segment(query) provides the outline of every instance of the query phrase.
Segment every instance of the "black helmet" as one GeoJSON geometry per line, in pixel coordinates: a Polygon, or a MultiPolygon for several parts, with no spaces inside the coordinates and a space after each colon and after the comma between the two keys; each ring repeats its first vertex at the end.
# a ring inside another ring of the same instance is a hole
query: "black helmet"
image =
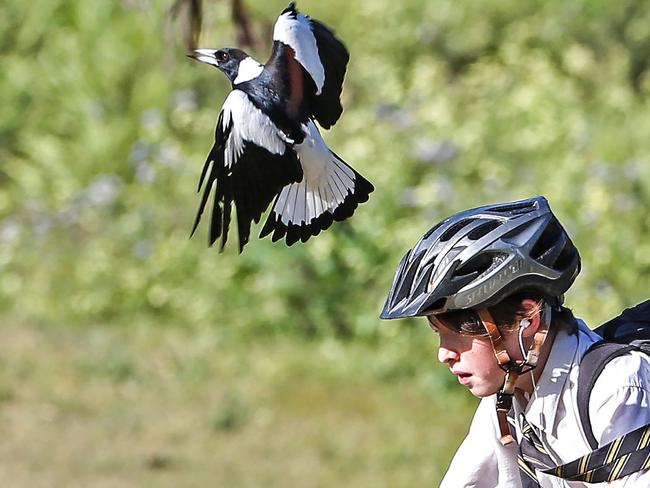
{"type": "Polygon", "coordinates": [[[535,290],[550,300],[560,297],[570,287],[580,270],[580,256],[568,235],[552,212],[546,199],[540,196],[526,200],[481,207],[459,213],[437,224],[402,258],[381,315],[383,319],[423,316],[461,309],[474,309],[492,306],[520,290],[535,290]]]}

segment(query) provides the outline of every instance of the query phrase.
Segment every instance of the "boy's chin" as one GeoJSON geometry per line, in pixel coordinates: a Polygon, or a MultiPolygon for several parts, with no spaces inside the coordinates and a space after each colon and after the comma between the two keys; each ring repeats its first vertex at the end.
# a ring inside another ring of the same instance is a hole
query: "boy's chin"
{"type": "Polygon", "coordinates": [[[484,398],[496,394],[499,390],[498,388],[496,389],[485,386],[478,386],[469,388],[470,393],[474,396],[478,398],[484,398]]]}

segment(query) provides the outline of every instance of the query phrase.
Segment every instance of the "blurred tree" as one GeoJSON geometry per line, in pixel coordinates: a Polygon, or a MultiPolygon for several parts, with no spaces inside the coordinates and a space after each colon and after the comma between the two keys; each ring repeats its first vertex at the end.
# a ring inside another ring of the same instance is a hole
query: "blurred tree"
{"type": "Polygon", "coordinates": [[[203,16],[203,0],[175,0],[168,12],[167,16],[168,20],[179,20],[182,25],[182,33],[183,41],[189,51],[197,49],[201,31],[203,16]]]}
{"type": "MultiPolygon", "coordinates": [[[[202,25],[203,15],[203,0],[175,0],[168,12],[168,19],[179,19],[183,27],[183,41],[189,51],[198,48],[202,25]]],[[[236,33],[237,45],[243,48],[253,48],[257,47],[257,39],[253,32],[249,16],[243,0],[231,0],[231,17],[236,29],[236,33]]]]}

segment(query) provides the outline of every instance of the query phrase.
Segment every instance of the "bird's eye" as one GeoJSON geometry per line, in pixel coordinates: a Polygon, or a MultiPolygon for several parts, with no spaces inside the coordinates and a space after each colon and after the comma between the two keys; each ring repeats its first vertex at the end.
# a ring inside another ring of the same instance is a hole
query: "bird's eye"
{"type": "Polygon", "coordinates": [[[226,62],[229,60],[229,56],[227,52],[223,51],[218,51],[216,54],[217,59],[221,62],[226,62]]]}

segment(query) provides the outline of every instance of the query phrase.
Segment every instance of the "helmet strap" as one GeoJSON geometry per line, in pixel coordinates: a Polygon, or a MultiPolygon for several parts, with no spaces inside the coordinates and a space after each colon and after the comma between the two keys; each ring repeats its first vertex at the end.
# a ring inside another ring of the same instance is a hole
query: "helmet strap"
{"type": "Polygon", "coordinates": [[[497,394],[496,410],[500,431],[500,440],[503,445],[508,445],[514,441],[507,420],[507,416],[512,406],[512,402],[516,381],[521,374],[532,371],[537,365],[541,350],[548,333],[548,324],[546,318],[551,316],[548,304],[545,313],[535,334],[531,345],[523,361],[513,361],[505,348],[502,336],[490,312],[485,308],[475,310],[488,334],[496,358],[499,366],[506,374],[503,386],[497,394]]]}

